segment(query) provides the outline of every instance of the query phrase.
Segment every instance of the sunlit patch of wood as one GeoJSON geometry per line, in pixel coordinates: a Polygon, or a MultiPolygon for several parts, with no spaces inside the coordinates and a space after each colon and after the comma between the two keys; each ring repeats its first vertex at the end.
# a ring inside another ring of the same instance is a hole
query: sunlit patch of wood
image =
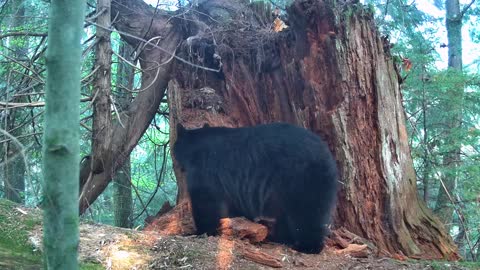
{"type": "Polygon", "coordinates": [[[334,251],[337,254],[349,254],[353,257],[360,258],[364,258],[368,257],[369,254],[368,247],[367,245],[351,244],[350,245],[343,249],[334,251]]]}
{"type": "Polygon", "coordinates": [[[253,243],[258,243],[263,241],[266,239],[268,232],[268,228],[265,226],[251,221],[245,218],[241,217],[234,218],[224,218],[220,220],[219,234],[223,237],[233,238],[240,239],[246,239],[253,243]]]}
{"type": "Polygon", "coordinates": [[[229,239],[225,236],[221,236],[219,239],[218,244],[218,249],[216,261],[217,269],[223,270],[224,269],[229,269],[231,265],[233,262],[234,257],[233,253],[235,246],[235,241],[229,239]]]}

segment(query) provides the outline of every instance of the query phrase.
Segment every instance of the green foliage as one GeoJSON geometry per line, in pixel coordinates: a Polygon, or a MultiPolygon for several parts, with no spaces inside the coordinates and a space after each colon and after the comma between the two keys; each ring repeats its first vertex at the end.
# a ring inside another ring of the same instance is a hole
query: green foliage
{"type": "MultiPolygon", "coordinates": [[[[441,47],[438,32],[444,29],[444,18],[435,18],[422,12],[413,4],[401,0],[392,2],[367,1],[377,7],[377,23],[382,31],[389,36],[390,41],[394,43],[391,53],[404,81],[402,91],[408,122],[409,137],[412,155],[417,175],[419,192],[430,208],[434,208],[438,192],[441,187],[440,181],[448,174],[456,178],[456,188],[451,190],[456,209],[464,216],[463,226],[456,212],[451,232],[455,239],[465,226],[472,246],[480,237],[477,227],[480,220],[480,209],[475,199],[480,193],[480,94],[478,69],[468,69],[464,72],[440,68],[445,65],[439,55],[446,52],[447,48],[441,47]],[[445,163],[445,154],[457,149],[461,149],[460,158],[454,165],[445,163]],[[406,70],[402,63],[406,57],[412,64],[411,70],[406,70]],[[451,119],[456,119],[459,114],[461,125],[452,125],[451,119]]],[[[464,238],[455,240],[460,244],[460,250],[465,257],[471,260],[469,243],[464,238]]]]}
{"type": "Polygon", "coordinates": [[[104,270],[105,268],[104,266],[98,263],[83,263],[81,264],[80,265],[80,270],[104,270]]]}
{"type": "MultiPolygon", "coordinates": [[[[4,102],[26,102],[44,101],[42,96],[45,78],[44,59],[43,55],[47,40],[42,36],[15,35],[9,36],[9,34],[22,33],[46,34],[47,30],[48,5],[45,1],[23,0],[15,0],[13,1],[6,1],[0,10],[0,33],[7,36],[0,40],[0,90],[0,100],[4,102]],[[29,97],[25,96],[26,92],[33,94],[29,97]],[[24,96],[15,96],[22,93],[24,96]]],[[[27,163],[25,174],[25,182],[26,188],[24,192],[25,204],[30,205],[37,205],[40,189],[39,181],[41,177],[41,170],[39,165],[41,158],[41,135],[43,123],[43,108],[33,107],[29,109],[5,110],[0,111],[0,120],[4,129],[19,140],[25,151],[27,163]]],[[[9,149],[17,155],[21,148],[11,143],[9,138],[2,136],[0,148],[0,163],[6,160],[5,149],[9,149]]],[[[5,167],[0,166],[0,173],[4,173],[5,167]]]]}
{"type": "Polygon", "coordinates": [[[461,269],[472,269],[472,270],[480,268],[480,263],[478,262],[454,262],[456,263],[441,261],[431,261],[426,264],[429,266],[433,269],[436,270],[440,270],[461,269]]]}
{"type": "MultiPolygon", "coordinates": [[[[133,192],[134,202],[134,227],[143,226],[145,218],[149,215],[155,215],[164,203],[168,201],[173,206],[176,201],[177,189],[175,176],[173,171],[169,145],[168,122],[168,118],[162,115],[157,115],[151,125],[132,152],[131,157],[131,173],[132,183],[135,188],[133,192]]],[[[89,213],[83,217],[85,219],[112,225],[113,221],[112,201],[113,185],[109,186],[90,208],[89,213]]],[[[166,111],[167,107],[164,103],[160,108],[166,111]]]]}

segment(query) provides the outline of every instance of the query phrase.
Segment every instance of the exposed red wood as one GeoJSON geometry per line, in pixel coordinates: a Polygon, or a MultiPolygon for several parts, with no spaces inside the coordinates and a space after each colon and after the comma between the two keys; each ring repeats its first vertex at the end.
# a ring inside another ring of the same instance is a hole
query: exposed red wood
{"type": "Polygon", "coordinates": [[[190,235],[195,233],[195,227],[192,215],[191,214],[191,207],[189,201],[186,200],[179,203],[174,209],[154,220],[146,226],[145,231],[156,231],[166,235],[190,235]]]}
{"type": "Polygon", "coordinates": [[[250,242],[255,243],[261,242],[267,238],[268,230],[266,226],[252,222],[245,218],[240,217],[238,218],[224,218],[220,220],[219,234],[231,238],[244,239],[248,239],[250,242]]]}
{"type": "Polygon", "coordinates": [[[345,248],[340,250],[336,250],[335,253],[338,254],[348,254],[354,257],[361,258],[369,257],[367,256],[371,253],[368,250],[368,246],[366,245],[350,244],[345,248]]]}

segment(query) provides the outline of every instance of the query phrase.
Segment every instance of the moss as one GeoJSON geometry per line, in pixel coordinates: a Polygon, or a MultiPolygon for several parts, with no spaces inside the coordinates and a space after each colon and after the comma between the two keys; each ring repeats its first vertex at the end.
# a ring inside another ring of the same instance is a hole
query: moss
{"type": "Polygon", "coordinates": [[[469,262],[465,261],[461,262],[438,261],[429,261],[427,264],[431,266],[433,270],[439,270],[460,269],[468,270],[473,269],[480,269],[480,262],[469,262]]]}
{"type": "Polygon", "coordinates": [[[459,265],[463,267],[466,267],[468,269],[480,269],[480,261],[476,262],[459,262],[459,265]]]}
{"type": "Polygon", "coordinates": [[[88,262],[90,263],[84,263],[80,264],[80,270],[103,270],[106,268],[102,265],[97,263],[88,262]]]}
{"type": "Polygon", "coordinates": [[[40,214],[37,215],[29,213],[26,214],[19,210],[21,206],[7,200],[0,200],[0,268],[7,268],[15,266],[15,269],[30,269],[36,266],[41,266],[41,253],[35,250],[35,248],[28,242],[29,233],[34,227],[41,224],[40,214]]]}

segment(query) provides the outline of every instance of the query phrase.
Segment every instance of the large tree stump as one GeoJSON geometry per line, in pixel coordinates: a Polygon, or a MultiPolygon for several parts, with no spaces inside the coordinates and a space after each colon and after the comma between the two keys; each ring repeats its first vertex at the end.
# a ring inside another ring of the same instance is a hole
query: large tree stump
{"type": "MultiPolygon", "coordinates": [[[[179,51],[181,56],[212,69],[220,67],[214,60],[221,58],[221,73],[202,70],[183,64],[177,66],[174,80],[169,83],[170,117],[172,126],[179,122],[190,129],[204,125],[237,127],[269,122],[284,121],[309,128],[325,139],[334,153],[340,169],[342,186],[334,223],[372,241],[385,254],[458,259],[456,247],[442,225],[418,198],[416,191],[416,178],[410,153],[400,90],[393,63],[373,23],[373,16],[359,4],[354,5],[335,2],[298,0],[288,10],[289,28],[279,33],[270,32],[261,22],[244,20],[224,9],[231,16],[223,16],[222,24],[215,24],[208,20],[203,21],[212,27],[211,32],[197,33],[195,41],[179,51]],[[246,26],[238,30],[238,25],[246,26]]],[[[199,9],[209,14],[212,2],[200,4],[199,9]]],[[[224,1],[214,1],[216,15],[224,1]]],[[[180,191],[184,189],[185,181],[179,176],[180,191]]],[[[188,198],[187,193],[181,193],[178,198],[188,198]]],[[[170,142],[176,141],[174,131],[170,142]]]]}
{"type": "MultiPolygon", "coordinates": [[[[372,241],[379,249],[392,255],[401,253],[411,257],[457,259],[458,255],[452,240],[438,220],[417,196],[415,175],[409,149],[400,89],[392,61],[385,49],[373,22],[372,15],[362,5],[328,0],[298,0],[287,10],[289,27],[278,33],[271,30],[272,18],[270,14],[247,1],[199,0],[193,11],[179,10],[180,17],[157,11],[138,0],[122,0],[112,2],[112,16],[116,16],[116,28],[131,35],[155,40],[155,47],[126,35],[122,36],[134,46],[143,48],[140,61],[145,72],[142,78],[142,89],[123,116],[125,127],[115,124],[110,150],[105,158],[113,159],[101,174],[84,174],[90,176],[83,189],[80,208],[83,212],[107,185],[115,170],[119,168],[147,127],[154,115],[163,96],[166,84],[170,77],[168,97],[172,127],[178,122],[189,128],[203,125],[236,127],[268,122],[283,121],[307,127],[325,139],[334,153],[340,170],[342,187],[335,216],[335,224],[372,241]],[[175,61],[176,66],[172,69],[171,55],[175,50],[183,62],[175,61]]],[[[184,179],[176,170],[179,189],[178,201],[189,200],[184,179]]],[[[173,211],[186,211],[181,202],[173,211]]],[[[175,142],[176,134],[173,127],[170,142],[175,142]]],[[[172,231],[183,232],[177,226],[172,231]]]]}

